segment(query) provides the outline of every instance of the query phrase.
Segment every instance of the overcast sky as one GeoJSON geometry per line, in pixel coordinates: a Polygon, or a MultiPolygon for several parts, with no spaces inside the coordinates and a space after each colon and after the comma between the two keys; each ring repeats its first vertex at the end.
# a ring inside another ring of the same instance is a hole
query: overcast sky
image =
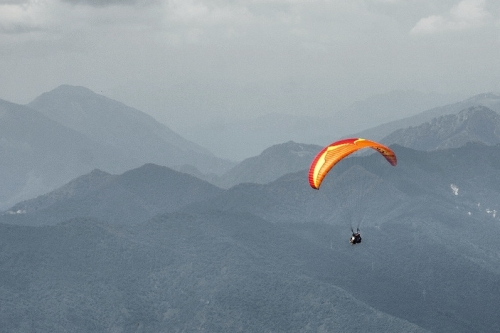
{"type": "Polygon", "coordinates": [[[373,95],[398,89],[470,95],[483,92],[500,92],[500,2],[496,0],[194,0],[0,0],[0,99],[22,104],[62,84],[80,85],[151,114],[169,125],[175,130],[196,122],[254,116],[275,112],[322,115],[373,95]]]}

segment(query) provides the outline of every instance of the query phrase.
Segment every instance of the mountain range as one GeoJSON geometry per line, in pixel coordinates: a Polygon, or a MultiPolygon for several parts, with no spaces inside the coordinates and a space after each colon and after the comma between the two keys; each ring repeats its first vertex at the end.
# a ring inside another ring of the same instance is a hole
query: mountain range
{"type": "Polygon", "coordinates": [[[62,86],[47,93],[43,94],[27,106],[23,106],[5,101],[0,101],[0,161],[2,186],[0,190],[0,209],[5,209],[22,200],[29,199],[48,192],[63,185],[71,180],[96,168],[114,174],[124,172],[147,163],[154,163],[181,170],[194,170],[193,173],[213,175],[225,173],[234,163],[219,158],[197,145],[183,138],[144,113],[97,94],[83,87],[62,86]]]}
{"type": "Polygon", "coordinates": [[[138,165],[150,162],[174,168],[178,168],[186,164],[195,166],[205,173],[217,173],[224,169],[229,162],[216,157],[209,151],[192,142],[187,140],[150,116],[138,110],[93,92],[87,88],[63,85],[38,97],[27,106],[39,112],[65,126],[81,133],[98,142],[102,142],[124,153],[137,161],[138,165]]]}
{"type": "MultiPolygon", "coordinates": [[[[408,118],[430,109],[445,107],[460,99],[456,96],[400,90],[377,95],[356,102],[348,107],[335,110],[322,110],[322,116],[306,116],[293,114],[293,110],[288,113],[274,111],[254,118],[230,121],[224,121],[217,119],[210,123],[189,128],[183,130],[184,135],[195,142],[199,142],[219,156],[238,161],[257,155],[270,146],[283,143],[291,140],[296,142],[325,145],[351,133],[355,133],[394,121],[408,118]]],[[[321,105],[302,105],[299,98],[296,105],[304,114],[304,110],[314,110],[318,112],[321,105]]],[[[384,136],[397,129],[414,125],[413,121],[392,127],[390,131],[384,132],[384,136]]],[[[365,137],[372,137],[371,133],[365,137]]],[[[312,113],[305,111],[306,115],[312,113]]]]}
{"type": "Polygon", "coordinates": [[[462,146],[469,142],[480,142],[489,145],[494,145],[500,143],[500,115],[496,112],[484,106],[475,106],[463,110],[456,114],[447,115],[435,118],[428,122],[418,126],[397,130],[381,140],[384,144],[390,144],[397,143],[412,148],[420,150],[431,150],[447,148],[457,148],[462,146]]]}
{"type": "Polygon", "coordinates": [[[0,272],[5,285],[2,293],[3,327],[30,329],[45,327],[50,330],[59,325],[84,331],[117,329],[151,331],[166,327],[168,331],[305,331],[309,330],[376,331],[489,332],[500,329],[495,307],[500,301],[500,247],[494,238],[499,231],[500,173],[500,147],[470,142],[463,147],[425,152],[395,145],[391,146],[398,156],[398,166],[393,167],[377,154],[348,158],[330,172],[319,191],[309,188],[306,169],[288,174],[268,184],[245,183],[213,193],[209,183],[162,167],[147,165],[116,177],[96,171],[73,184],[73,193],[89,192],[100,181],[109,192],[98,201],[107,211],[88,209],[87,200],[75,200],[69,205],[65,195],[54,195],[17,206],[23,213],[1,215],[3,253],[0,272]],[[145,202],[168,204],[183,194],[182,189],[169,190],[176,181],[198,189],[204,185],[209,191],[186,191],[200,194],[197,199],[180,204],[169,213],[133,221],[114,217],[129,214],[127,207],[138,200],[122,190],[136,184],[145,202]],[[361,227],[363,243],[353,248],[348,242],[351,227],[361,227]],[[58,224],[43,219],[58,212],[49,207],[65,208],[58,224]],[[17,217],[31,220],[32,225],[47,223],[53,226],[20,226],[17,217]],[[51,318],[35,324],[28,318],[51,318]],[[163,190],[155,191],[153,186],[160,181],[163,190]],[[63,313],[61,320],[53,313],[63,313]]]}
{"type": "MultiPolygon", "coordinates": [[[[488,145],[494,145],[500,143],[500,115],[486,106],[477,106],[465,109],[459,112],[434,118],[422,124],[397,130],[380,140],[383,144],[390,145],[395,144],[419,150],[432,150],[446,148],[458,148],[469,142],[478,142],[488,145]]],[[[308,168],[313,159],[323,147],[316,145],[308,145],[289,141],[289,142],[272,146],[265,150],[259,155],[245,159],[221,176],[210,181],[221,187],[226,188],[245,182],[263,184],[273,181],[286,174],[308,168]]]]}
{"type": "Polygon", "coordinates": [[[2,186],[0,190],[0,207],[7,207],[21,200],[45,193],[49,190],[61,186],[76,176],[89,172],[94,168],[99,168],[114,172],[120,171],[121,168],[134,165],[132,159],[109,146],[93,140],[83,134],[66,127],[29,108],[4,101],[0,101],[0,162],[1,170],[0,177],[2,186]]]}
{"type": "MultiPolygon", "coordinates": [[[[55,173],[50,180],[53,191],[12,205],[0,217],[0,321],[2,332],[64,331],[79,332],[313,332],[500,332],[497,306],[500,302],[500,246],[495,236],[500,232],[500,146],[497,141],[496,95],[484,95],[475,99],[492,101],[488,105],[478,104],[445,113],[386,134],[382,139],[397,153],[398,165],[393,167],[378,154],[356,154],[340,162],[326,177],[319,191],[309,187],[307,171],[311,159],[322,147],[290,141],[269,147],[259,154],[219,173],[208,183],[196,165],[184,167],[202,178],[179,171],[179,165],[144,163],[136,166],[141,149],[123,154],[128,145],[141,145],[119,131],[106,138],[108,119],[92,111],[122,109],[123,105],[98,97],[84,88],[63,86],[59,98],[38,99],[38,105],[22,106],[2,101],[0,105],[1,153],[13,157],[2,162],[2,177],[14,184],[26,186],[25,175],[41,169],[55,173]],[[73,149],[78,144],[89,151],[89,161],[100,161],[103,167],[95,168],[95,163],[80,163],[87,169],[61,185],[57,173],[64,173],[73,158],[88,156],[73,149]],[[360,228],[363,242],[353,247],[348,243],[352,229],[360,228]],[[81,93],[83,101],[70,103],[63,96],[81,93]],[[82,120],[72,124],[71,116],[64,120],[66,108],[82,120]],[[99,121],[82,126],[86,114],[91,114],[99,121]],[[129,142],[122,146],[112,138],[122,136],[129,142]],[[109,105],[99,109],[87,104],[95,97],[94,105],[109,105]],[[105,158],[114,155],[116,165],[105,158]],[[60,98],[62,107],[52,102],[60,98]],[[94,129],[96,142],[90,138],[94,129]]],[[[128,110],[137,127],[127,127],[133,133],[155,132],[135,110],[128,110]]],[[[204,149],[193,147],[193,154],[204,149]]]]}
{"type": "Polygon", "coordinates": [[[274,145],[266,149],[259,155],[245,159],[214,181],[214,183],[223,188],[228,188],[238,184],[247,182],[250,183],[264,184],[273,181],[286,174],[308,168],[312,160],[321,148],[321,146],[308,144],[302,144],[291,141],[285,143],[274,145]]]}
{"type": "MultiPolygon", "coordinates": [[[[188,203],[198,201],[206,196],[217,197],[224,191],[220,188],[206,182],[202,185],[191,185],[194,177],[163,167],[150,164],[118,176],[96,170],[71,182],[67,185],[59,189],[31,200],[24,201],[10,208],[9,216],[20,224],[25,220],[29,222],[33,213],[37,214],[37,224],[51,224],[82,216],[100,217],[105,216],[106,220],[121,221],[126,224],[146,220],[159,213],[173,211],[188,203]],[[105,198],[122,197],[126,193],[127,210],[122,209],[123,200],[114,201],[105,198]],[[75,204],[80,215],[66,215],[68,211],[72,211],[75,204]],[[136,180],[125,180],[136,174],[145,174],[136,180]],[[102,202],[109,202],[104,206],[102,202]],[[24,213],[19,215],[14,212],[24,213]]],[[[252,195],[244,199],[240,198],[238,192],[242,188],[245,193],[254,191],[249,188],[260,188],[258,184],[265,184],[275,181],[283,176],[299,172],[304,173],[310,162],[322,147],[289,142],[271,147],[258,156],[243,161],[216,181],[221,188],[229,188],[238,184],[249,183],[248,188],[240,186],[230,189],[229,194],[220,196],[226,208],[235,199],[239,204],[243,202],[254,206],[252,195]]],[[[491,139],[497,132],[494,120],[499,118],[498,114],[484,107],[467,109],[457,115],[452,115],[435,118],[433,122],[416,127],[394,132],[388,139],[412,148],[424,150],[433,150],[449,144],[456,137],[461,138],[454,146],[461,146],[462,142],[473,141],[492,144],[500,141],[491,139]],[[422,143],[418,147],[411,146],[412,142],[422,143]],[[478,137],[489,138],[489,140],[477,140],[478,137]],[[425,146],[432,141],[435,146],[425,146]]],[[[306,200],[287,204],[300,211],[295,215],[298,221],[308,218],[300,214],[315,206],[306,200]]],[[[256,196],[268,196],[267,205],[273,205],[276,195],[262,193],[256,196]]],[[[326,216],[330,215],[331,211],[321,212],[326,216]]],[[[296,194],[299,199],[309,197],[296,194]]],[[[270,215],[261,216],[273,220],[270,215]]],[[[271,209],[261,208],[269,213],[271,209]]],[[[334,210],[340,207],[329,207],[334,210]]]]}
{"type": "MultiPolygon", "coordinates": [[[[259,175],[244,172],[246,164],[253,164],[252,159],[262,153],[252,154],[256,147],[269,147],[270,143],[282,144],[294,137],[305,140],[314,136],[319,143],[327,144],[340,138],[345,130],[340,128],[339,117],[343,119],[342,115],[330,119],[300,118],[280,115],[268,116],[256,120],[255,124],[245,121],[245,127],[229,126],[235,136],[247,141],[238,146],[234,140],[223,140],[217,134],[204,138],[203,143],[214,139],[221,150],[230,151],[228,143],[247,156],[253,156],[236,163],[215,156],[204,148],[186,139],[144,113],[82,87],[64,85],[43,94],[25,106],[1,100],[2,120],[0,138],[0,166],[2,170],[2,187],[0,191],[0,209],[7,209],[16,203],[48,192],[63,185],[72,179],[96,169],[113,174],[121,173],[148,163],[166,166],[199,177],[225,189],[242,181],[263,183],[295,169],[285,169],[277,174],[277,166],[259,175]],[[263,132],[277,135],[271,141],[268,135],[258,135],[263,132]],[[288,128],[302,135],[291,135],[288,128]],[[245,134],[249,128],[255,134],[249,135],[245,134]],[[258,140],[252,139],[255,135],[261,136],[258,140]],[[268,174],[272,169],[276,176],[268,174]]],[[[394,92],[385,96],[379,96],[354,104],[350,110],[356,113],[367,113],[366,119],[372,119],[373,110],[394,109],[399,100],[402,111],[397,114],[401,117],[433,104],[445,103],[450,97],[425,95],[406,92],[394,92]]],[[[484,105],[495,111],[500,110],[500,97],[493,94],[482,94],[461,102],[429,110],[417,115],[373,129],[374,136],[365,136],[374,139],[381,139],[396,130],[419,125],[437,115],[457,112],[469,106],[484,105]]],[[[219,128],[218,133],[226,131],[219,128]]]]}
{"type": "Polygon", "coordinates": [[[380,140],[393,132],[397,130],[420,125],[430,121],[435,118],[442,116],[459,113],[461,111],[472,107],[483,106],[492,110],[498,113],[500,112],[500,95],[493,93],[483,93],[471,97],[465,100],[429,109],[411,116],[399,119],[366,129],[350,136],[365,137],[375,140],[380,140]]]}
{"type": "Polygon", "coordinates": [[[70,182],[62,187],[36,198],[20,202],[9,209],[4,216],[4,222],[14,224],[48,225],[60,223],[74,218],[87,217],[99,219],[116,224],[135,224],[146,221],[158,214],[172,212],[190,203],[209,198],[220,194],[223,190],[207,182],[187,174],[178,172],[169,168],[152,164],[147,164],[141,167],[131,170],[119,175],[112,175],[97,169],[70,182]]]}

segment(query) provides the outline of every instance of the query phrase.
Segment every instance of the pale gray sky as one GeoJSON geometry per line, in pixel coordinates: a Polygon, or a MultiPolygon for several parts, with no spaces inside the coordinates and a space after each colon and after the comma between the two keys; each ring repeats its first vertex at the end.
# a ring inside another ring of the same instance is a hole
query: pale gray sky
{"type": "Polygon", "coordinates": [[[261,115],[271,112],[282,112],[300,115],[323,115],[373,95],[397,89],[470,95],[488,91],[500,92],[500,2],[495,0],[157,0],[138,1],[132,0],[0,0],[0,98],[22,104],[30,102],[33,98],[62,84],[80,85],[151,114],[175,130],[206,120],[242,118],[261,115]]]}

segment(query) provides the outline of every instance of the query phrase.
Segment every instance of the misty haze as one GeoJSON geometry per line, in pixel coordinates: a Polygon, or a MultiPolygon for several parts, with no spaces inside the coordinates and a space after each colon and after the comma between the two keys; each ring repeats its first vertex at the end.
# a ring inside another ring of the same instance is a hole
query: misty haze
{"type": "Polygon", "coordinates": [[[266,0],[262,1],[180,1],[0,0],[0,332],[465,332],[500,332],[500,242],[500,95],[500,4],[492,0],[407,1],[403,0],[317,1],[266,0]]]}

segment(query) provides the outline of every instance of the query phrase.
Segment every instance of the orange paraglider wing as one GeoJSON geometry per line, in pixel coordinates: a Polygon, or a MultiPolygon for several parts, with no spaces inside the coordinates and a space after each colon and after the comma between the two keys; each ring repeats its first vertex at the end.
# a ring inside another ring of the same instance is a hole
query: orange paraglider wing
{"type": "Polygon", "coordinates": [[[341,160],[347,156],[361,149],[369,147],[377,151],[385,157],[385,158],[391,165],[396,166],[397,162],[395,153],[389,148],[379,143],[361,138],[349,138],[351,139],[346,139],[335,142],[329,145],[319,152],[311,164],[309,171],[309,182],[311,187],[318,190],[326,174],[341,160]]]}

